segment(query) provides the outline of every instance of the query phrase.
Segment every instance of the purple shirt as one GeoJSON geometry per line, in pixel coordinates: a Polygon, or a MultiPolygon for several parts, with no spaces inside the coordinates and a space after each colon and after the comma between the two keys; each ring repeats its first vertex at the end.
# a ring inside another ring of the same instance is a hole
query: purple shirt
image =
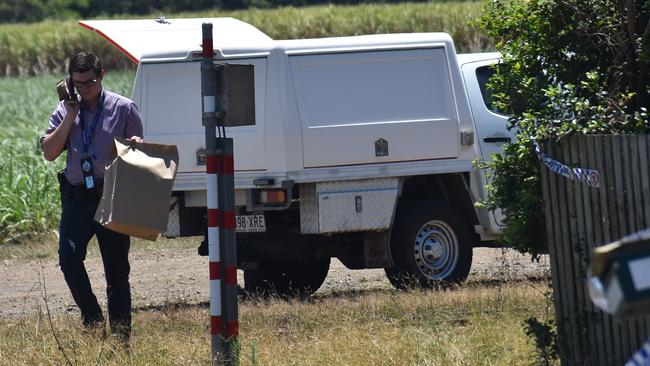
{"type": "MultiPolygon", "coordinates": [[[[133,136],[143,137],[143,129],[139,111],[134,102],[127,98],[104,89],[102,92],[104,100],[100,116],[95,129],[89,149],[92,154],[93,176],[98,179],[103,179],[106,166],[113,161],[108,161],[114,145],[113,137],[129,138],[133,136]]],[[[80,122],[81,112],[75,119],[74,124],[71,128],[66,145],[67,151],[67,156],[65,174],[69,183],[74,185],[82,184],[84,180],[81,168],[81,161],[85,155],[80,122]]],[[[64,118],[66,113],[63,102],[59,102],[51,115],[46,135],[54,131],[64,118]]],[[[100,111],[97,104],[89,110],[84,110],[85,129],[89,132],[96,114],[100,111]]]]}

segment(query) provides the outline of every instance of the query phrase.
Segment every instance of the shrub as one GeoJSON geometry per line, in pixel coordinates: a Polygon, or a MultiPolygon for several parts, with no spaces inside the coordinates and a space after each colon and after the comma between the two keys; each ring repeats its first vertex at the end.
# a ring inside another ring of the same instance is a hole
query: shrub
{"type": "Polygon", "coordinates": [[[518,142],[511,144],[490,163],[484,163],[481,167],[493,170],[493,184],[488,188],[489,196],[484,204],[490,208],[501,207],[506,215],[503,240],[523,252],[538,254],[545,251],[545,227],[541,198],[539,166],[533,151],[533,142],[559,138],[572,134],[604,134],[639,133],[648,131],[647,109],[650,103],[649,73],[650,57],[650,2],[643,0],[618,1],[606,0],[570,0],[560,1],[538,0],[495,0],[486,7],[481,23],[498,50],[503,54],[504,59],[490,85],[495,94],[495,106],[509,115],[511,127],[517,129],[518,142]]]}

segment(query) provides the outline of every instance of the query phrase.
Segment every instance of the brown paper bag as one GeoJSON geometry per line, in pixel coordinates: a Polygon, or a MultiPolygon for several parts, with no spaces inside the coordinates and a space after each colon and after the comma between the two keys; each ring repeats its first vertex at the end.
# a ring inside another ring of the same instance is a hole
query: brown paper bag
{"type": "Polygon", "coordinates": [[[105,171],[103,194],[95,215],[95,220],[104,226],[114,231],[148,240],[155,241],[159,233],[166,230],[170,203],[171,193],[179,158],[177,147],[173,145],[138,143],[119,138],[115,138],[114,158],[105,171]]]}

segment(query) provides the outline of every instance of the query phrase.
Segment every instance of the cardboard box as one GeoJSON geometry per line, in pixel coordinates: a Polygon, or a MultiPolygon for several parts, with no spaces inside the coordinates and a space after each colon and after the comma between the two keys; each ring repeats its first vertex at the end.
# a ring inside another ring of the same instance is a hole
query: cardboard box
{"type": "Polygon", "coordinates": [[[148,240],[155,241],[159,233],[166,230],[169,212],[171,193],[179,159],[178,151],[176,145],[168,145],[144,143],[138,143],[119,138],[115,138],[114,158],[105,171],[103,194],[95,215],[95,220],[104,226],[114,231],[148,240]]]}

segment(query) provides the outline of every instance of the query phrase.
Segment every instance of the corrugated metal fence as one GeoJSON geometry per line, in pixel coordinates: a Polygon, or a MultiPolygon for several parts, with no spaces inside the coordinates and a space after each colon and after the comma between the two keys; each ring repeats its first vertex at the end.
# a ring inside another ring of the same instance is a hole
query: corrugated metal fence
{"type": "Polygon", "coordinates": [[[611,317],[594,307],[589,298],[585,283],[589,259],[593,248],[616,240],[626,235],[650,226],[650,135],[604,135],[600,136],[574,136],[546,144],[546,152],[548,156],[571,167],[595,169],[599,171],[599,188],[569,179],[553,172],[542,164],[542,180],[554,295],[562,365],[623,365],[650,335],[650,318],[623,320],[611,317]]]}

